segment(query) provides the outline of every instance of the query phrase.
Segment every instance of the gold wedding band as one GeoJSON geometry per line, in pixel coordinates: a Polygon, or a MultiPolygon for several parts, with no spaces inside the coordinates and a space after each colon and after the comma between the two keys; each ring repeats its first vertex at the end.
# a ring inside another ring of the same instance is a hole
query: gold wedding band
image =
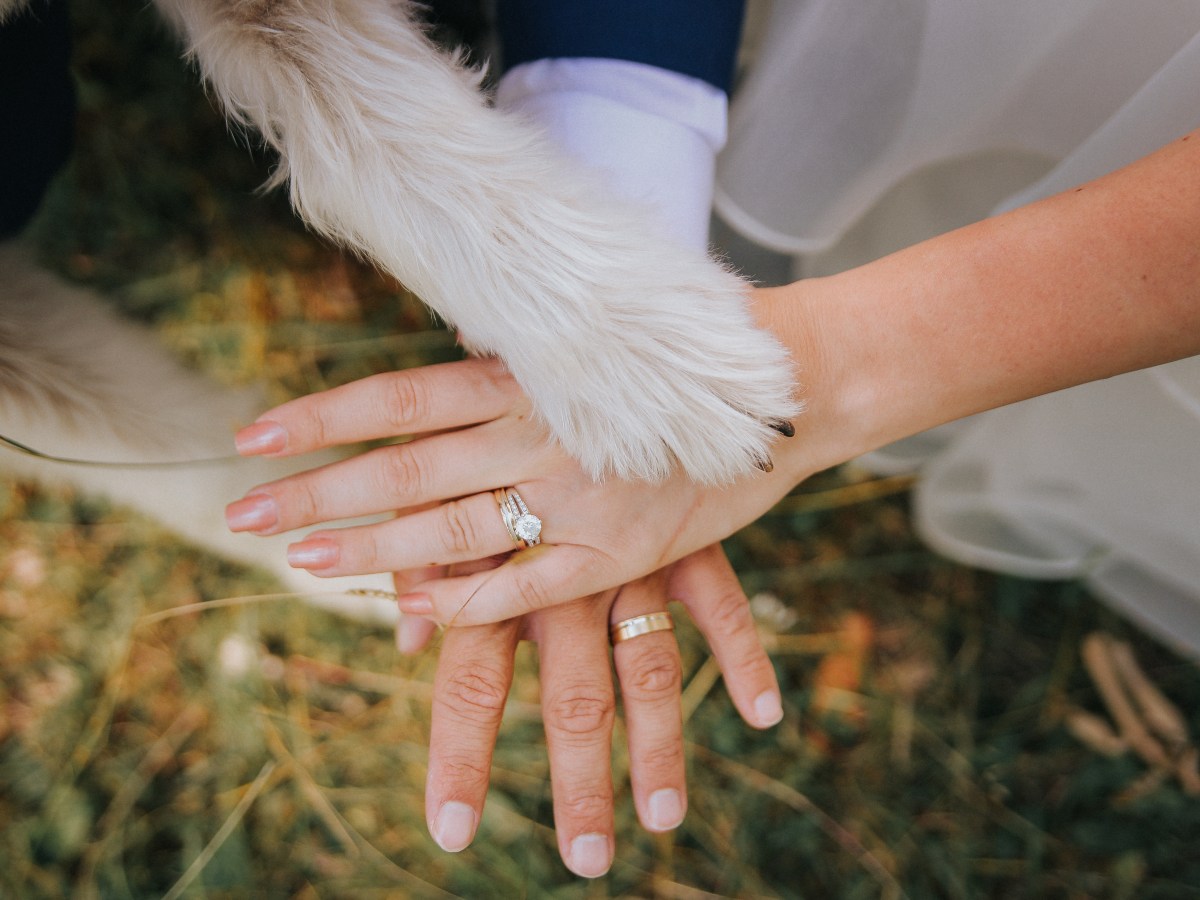
{"type": "Polygon", "coordinates": [[[613,645],[629,640],[636,637],[660,631],[674,630],[673,620],[668,612],[663,611],[641,615],[623,620],[613,625],[610,629],[610,640],[613,645]]]}
{"type": "Polygon", "coordinates": [[[542,527],[541,519],[531,513],[517,491],[513,487],[493,490],[493,495],[497,502],[506,528],[512,539],[519,549],[524,549],[541,543],[540,535],[542,527]]]}

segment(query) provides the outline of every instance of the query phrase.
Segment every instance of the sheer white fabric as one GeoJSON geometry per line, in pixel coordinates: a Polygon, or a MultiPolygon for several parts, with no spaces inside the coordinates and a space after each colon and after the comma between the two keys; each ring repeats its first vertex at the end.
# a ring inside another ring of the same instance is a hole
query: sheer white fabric
{"type": "MultiPolygon", "coordinates": [[[[917,173],[950,161],[992,161],[1001,153],[1042,160],[1024,185],[1006,181],[996,209],[1011,208],[1111,171],[1200,126],[1200,4],[1175,0],[1006,0],[1002,3],[979,0],[775,0],[754,67],[733,100],[729,146],[718,163],[717,208],[731,225],[766,246],[790,253],[812,253],[836,247],[840,265],[867,261],[875,250],[961,223],[953,202],[927,226],[912,226],[904,210],[927,217],[930,204],[892,207],[886,225],[912,234],[883,235],[854,226],[891,190],[917,173]]],[[[1082,577],[1101,595],[1176,647],[1200,654],[1200,357],[1051,395],[980,416],[872,455],[875,465],[893,468],[927,459],[915,502],[918,527],[931,545],[968,563],[1031,577],[1082,577]]],[[[973,177],[991,178],[982,163],[973,177]]]]}
{"type": "Polygon", "coordinates": [[[785,252],[810,252],[828,248],[891,187],[911,173],[936,162],[996,150],[1019,150],[1063,162],[1046,181],[1022,200],[1107,172],[1168,142],[1200,123],[1200,5],[1186,0],[1004,0],[891,0],[885,3],[838,0],[776,0],[755,64],[736,94],[730,121],[731,142],[719,162],[717,206],[722,216],[758,242],[785,252]]]}

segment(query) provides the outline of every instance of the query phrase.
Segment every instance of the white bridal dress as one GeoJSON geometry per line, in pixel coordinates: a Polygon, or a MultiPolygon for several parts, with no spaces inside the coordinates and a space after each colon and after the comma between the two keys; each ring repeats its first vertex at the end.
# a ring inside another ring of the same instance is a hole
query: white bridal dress
{"type": "MultiPolygon", "coordinates": [[[[1200,3],[1187,0],[775,0],[753,66],[733,99],[727,147],[718,163],[716,205],[723,218],[746,236],[773,249],[803,256],[810,272],[854,264],[907,242],[1074,186],[1124,165],[1200,126],[1200,3]]],[[[881,468],[923,465],[915,510],[921,535],[935,548],[966,563],[1034,578],[1083,578],[1093,591],[1170,644],[1200,657],[1200,361],[1199,357],[1057,393],[981,415],[874,453],[869,461],[881,468]]]]}

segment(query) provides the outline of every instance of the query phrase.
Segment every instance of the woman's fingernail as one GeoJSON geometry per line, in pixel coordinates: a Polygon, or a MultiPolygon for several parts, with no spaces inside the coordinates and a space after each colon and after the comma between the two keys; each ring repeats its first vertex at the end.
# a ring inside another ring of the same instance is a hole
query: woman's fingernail
{"type": "Polygon", "coordinates": [[[789,438],[795,436],[795,428],[791,421],[784,420],[775,420],[767,423],[770,427],[782,435],[789,438]]]}
{"type": "Polygon", "coordinates": [[[288,438],[286,430],[278,423],[267,421],[252,424],[238,431],[235,436],[235,445],[238,453],[242,455],[251,455],[280,452],[286,449],[288,438]]]}
{"type": "Polygon", "coordinates": [[[583,877],[594,878],[604,875],[611,866],[611,852],[609,839],[603,835],[594,833],[577,836],[570,844],[568,866],[574,873],[583,877]]]}
{"type": "Polygon", "coordinates": [[[405,655],[413,655],[422,650],[428,643],[432,633],[431,628],[432,623],[419,617],[405,615],[400,618],[396,630],[396,642],[398,651],[405,655]]]}
{"type": "Polygon", "coordinates": [[[464,803],[450,800],[442,805],[436,817],[432,831],[434,839],[443,850],[449,852],[458,852],[466,848],[472,841],[476,828],[476,814],[472,807],[464,803]]]}
{"type": "Polygon", "coordinates": [[[310,569],[327,568],[337,563],[340,555],[340,549],[337,544],[328,539],[313,539],[291,544],[287,551],[288,564],[295,568],[310,569]]]}
{"type": "Polygon", "coordinates": [[[434,610],[431,599],[427,594],[417,593],[401,594],[397,599],[397,603],[402,613],[419,616],[432,614],[434,610]]]}
{"type": "Polygon", "coordinates": [[[647,807],[648,819],[647,825],[650,830],[659,832],[671,830],[679,826],[684,819],[684,809],[680,792],[674,789],[661,789],[652,793],[649,798],[647,807]]]}
{"type": "Polygon", "coordinates": [[[261,531],[275,526],[278,521],[278,509],[273,497],[261,494],[249,496],[229,504],[226,508],[225,514],[228,527],[233,531],[261,531]]]}
{"type": "Polygon", "coordinates": [[[780,695],[775,691],[765,691],[755,699],[754,704],[755,724],[765,728],[776,724],[783,719],[783,712],[780,695]]]}
{"type": "Polygon", "coordinates": [[[756,466],[764,473],[769,473],[773,471],[774,466],[772,460],[768,457],[760,457],[755,459],[756,466]]]}

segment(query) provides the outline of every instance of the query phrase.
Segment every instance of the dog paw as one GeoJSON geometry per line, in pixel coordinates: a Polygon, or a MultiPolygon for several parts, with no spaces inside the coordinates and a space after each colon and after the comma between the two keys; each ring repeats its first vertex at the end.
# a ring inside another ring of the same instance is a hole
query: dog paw
{"type": "MultiPolygon", "coordinates": [[[[504,360],[560,443],[597,480],[608,476],[655,481],[681,469],[698,482],[723,485],[760,470],[771,470],[771,443],[790,430],[790,419],[801,410],[794,395],[792,361],[774,336],[756,327],[746,306],[748,285],[707,258],[651,243],[610,243],[601,272],[593,270],[573,289],[587,294],[588,303],[556,305],[557,315],[522,316],[508,348],[487,342],[504,360]]],[[[571,293],[559,282],[559,293],[571,293]]]]}

